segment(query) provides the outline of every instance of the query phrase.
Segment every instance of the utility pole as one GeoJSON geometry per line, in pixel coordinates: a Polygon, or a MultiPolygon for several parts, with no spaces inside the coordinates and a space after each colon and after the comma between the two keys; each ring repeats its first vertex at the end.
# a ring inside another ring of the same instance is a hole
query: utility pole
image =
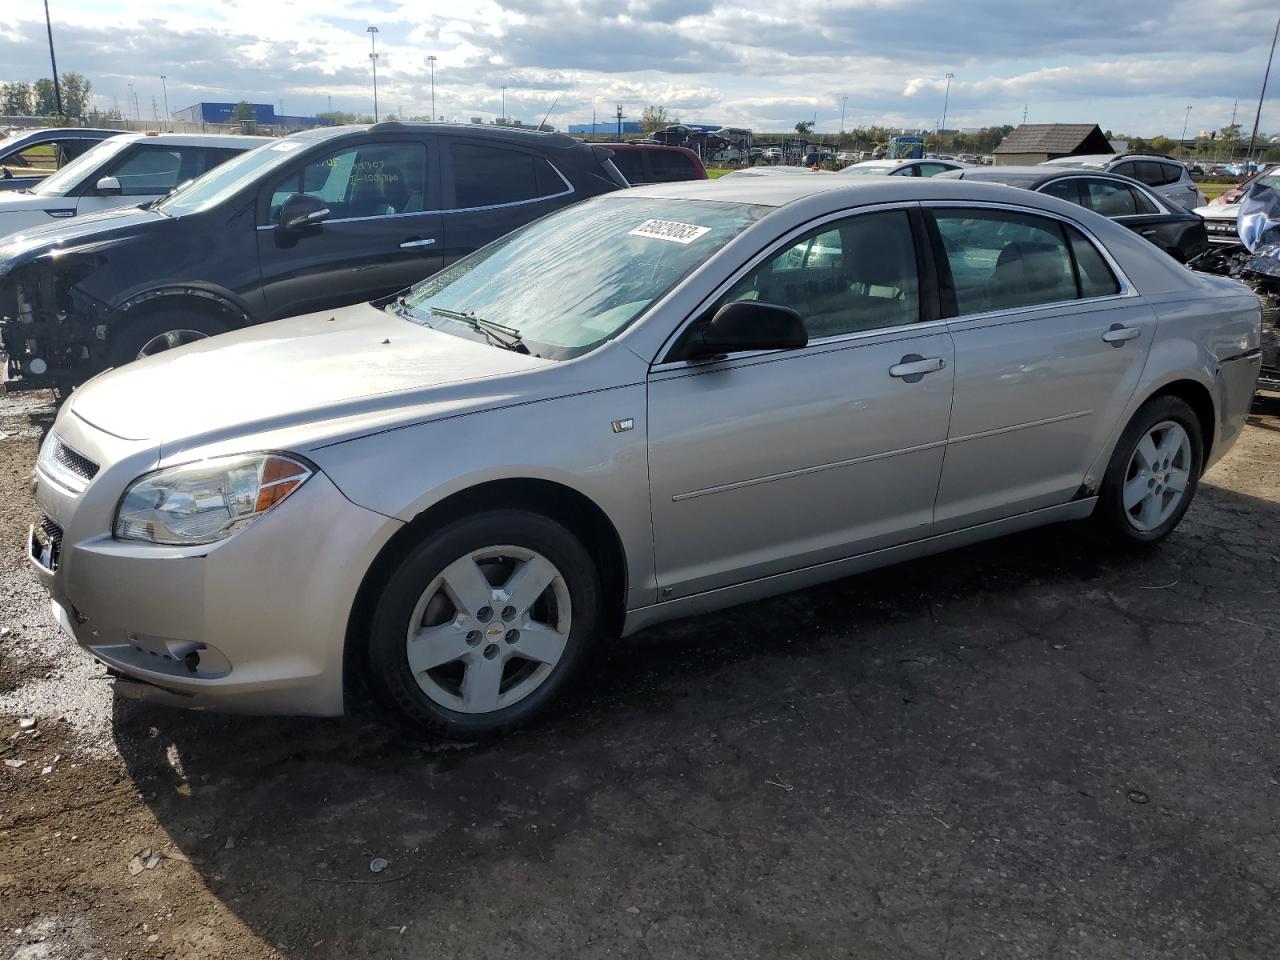
{"type": "Polygon", "coordinates": [[[843,95],[842,100],[842,107],[840,124],[839,145],[843,147],[843,140],[845,125],[845,115],[848,97],[843,95]]]}
{"type": "Polygon", "coordinates": [[[949,101],[949,89],[951,81],[954,77],[953,73],[949,72],[945,74],[946,86],[944,96],[944,107],[940,124],[940,131],[945,131],[946,127],[946,123],[949,101]]]}
{"type": "Polygon", "coordinates": [[[1265,71],[1257,109],[1246,158],[1246,163],[1251,163],[1253,150],[1258,131],[1261,111],[1269,78],[1269,73],[1274,56],[1277,40],[1280,35],[1280,16],[1278,16],[1265,71]]]}
{"type": "Polygon", "coordinates": [[[1024,111],[1022,119],[1022,123],[1024,124],[1027,122],[1027,118],[1029,105],[1024,103],[1024,111]]]}
{"type": "Polygon", "coordinates": [[[1186,155],[1186,147],[1185,143],[1187,127],[1189,122],[1189,116],[1193,106],[1187,105],[1184,117],[1184,125],[1180,141],[1180,148],[1184,159],[1186,155]]]}
{"type": "Polygon", "coordinates": [[[617,129],[617,134],[619,141],[621,141],[622,135],[622,122],[624,117],[622,105],[619,104],[616,109],[617,129]]]}
{"type": "Polygon", "coordinates": [[[436,55],[428,55],[426,59],[430,69],[430,78],[431,120],[434,121],[437,119],[435,99],[434,82],[434,67],[435,63],[438,59],[436,55]]]}
{"type": "Polygon", "coordinates": [[[169,106],[167,99],[167,92],[166,75],[161,75],[162,87],[164,101],[165,115],[165,125],[171,129],[171,122],[172,114],[170,113],[169,106]]]}
{"type": "Polygon", "coordinates": [[[156,99],[153,94],[152,98],[153,116],[158,126],[160,124],[159,108],[156,99]]]}
{"type": "Polygon", "coordinates": [[[371,39],[371,50],[369,57],[372,65],[373,75],[373,93],[374,119],[375,125],[378,121],[377,75],[376,70],[378,55],[376,51],[376,35],[379,29],[375,26],[371,25],[366,27],[371,39]]]}
{"type": "Polygon", "coordinates": [[[45,13],[52,72],[52,80],[54,88],[56,109],[59,116],[63,116],[63,108],[60,87],[60,83],[56,63],[49,10],[48,0],[44,0],[45,13]]]}
{"type": "MultiPolygon", "coordinates": [[[[1238,99],[1233,101],[1233,108],[1230,126],[1234,129],[1236,124],[1238,105],[1238,99]]],[[[1235,137],[1232,138],[1230,152],[1228,159],[1228,163],[1234,163],[1234,153],[1235,137]]]]}

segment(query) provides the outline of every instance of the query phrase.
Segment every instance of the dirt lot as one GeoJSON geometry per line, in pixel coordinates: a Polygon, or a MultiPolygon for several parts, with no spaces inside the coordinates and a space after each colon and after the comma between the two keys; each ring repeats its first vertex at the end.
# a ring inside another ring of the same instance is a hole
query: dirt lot
{"type": "Polygon", "coordinates": [[[1280,936],[1279,743],[1276,738],[1280,559],[1280,400],[1260,401],[1243,442],[1209,476],[1185,524],[1165,547],[1141,559],[1110,556],[1075,528],[1053,528],[648,632],[612,645],[580,700],[544,727],[493,745],[419,743],[370,716],[323,722],[213,717],[113,701],[100,671],[56,635],[19,549],[32,510],[25,481],[51,407],[38,395],[12,393],[0,406],[0,756],[26,764],[0,768],[0,958],[246,957],[906,957],[1273,958],[1280,936]],[[38,718],[38,734],[19,732],[19,717],[38,718]]]}

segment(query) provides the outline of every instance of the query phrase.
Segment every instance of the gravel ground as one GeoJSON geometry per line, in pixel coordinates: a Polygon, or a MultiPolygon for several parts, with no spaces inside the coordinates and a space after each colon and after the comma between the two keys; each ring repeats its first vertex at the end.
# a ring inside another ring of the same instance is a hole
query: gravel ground
{"type": "Polygon", "coordinates": [[[551,722],[493,745],[422,743],[371,715],[325,722],[215,717],[114,700],[103,675],[55,633],[42,594],[25,571],[21,545],[32,511],[26,479],[52,409],[44,395],[12,393],[0,408],[0,742],[0,790],[0,958],[267,957],[790,957],[1271,958],[1280,939],[1277,716],[1280,399],[1260,400],[1241,444],[1207,478],[1183,526],[1163,548],[1139,558],[1110,555],[1075,526],[1046,529],[651,631],[610,645],[587,689],[551,722]],[[36,733],[19,731],[19,717],[37,718],[36,733]]]}

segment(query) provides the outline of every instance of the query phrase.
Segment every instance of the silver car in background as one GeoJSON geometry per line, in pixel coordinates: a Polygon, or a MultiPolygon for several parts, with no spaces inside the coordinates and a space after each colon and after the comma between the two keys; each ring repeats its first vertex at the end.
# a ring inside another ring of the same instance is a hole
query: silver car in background
{"type": "Polygon", "coordinates": [[[1051,522],[1093,517],[1121,545],[1154,544],[1170,534],[1191,502],[1201,473],[1231,447],[1243,425],[1258,372],[1259,302],[1242,284],[1189,272],[1122,227],[1054,197],[961,180],[829,177],[752,178],[643,187],[581,203],[516,231],[393,300],[251,327],[139,361],[87,382],[64,403],[39,455],[30,559],[64,631],[125,679],[119,685],[175,704],[245,711],[340,714],[350,682],[361,677],[379,700],[424,727],[467,737],[528,722],[564,692],[591,648],[641,628],[1051,522]]]}

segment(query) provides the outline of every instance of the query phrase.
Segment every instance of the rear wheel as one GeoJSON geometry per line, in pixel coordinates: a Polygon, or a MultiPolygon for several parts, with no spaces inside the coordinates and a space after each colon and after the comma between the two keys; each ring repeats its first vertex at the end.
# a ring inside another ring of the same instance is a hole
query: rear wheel
{"type": "Polygon", "coordinates": [[[227,327],[212,317],[195,311],[187,312],[173,311],[144,316],[126,324],[123,328],[113,334],[108,353],[109,365],[115,367],[225,332],[227,327]]]}
{"type": "Polygon", "coordinates": [[[577,671],[600,623],[600,585],[591,557],[573,533],[546,517],[522,511],[502,510],[467,517],[435,533],[411,551],[392,574],[373,612],[369,665],[373,687],[408,720],[422,727],[459,736],[493,733],[529,723],[560,696],[577,671]]]}
{"type": "Polygon", "coordinates": [[[1117,445],[1105,476],[1096,517],[1111,535],[1123,542],[1134,544],[1152,544],[1161,541],[1175,529],[1194,498],[1203,462],[1203,440],[1199,419],[1188,403],[1176,397],[1157,397],[1144,405],[1125,429],[1117,445]]]}

